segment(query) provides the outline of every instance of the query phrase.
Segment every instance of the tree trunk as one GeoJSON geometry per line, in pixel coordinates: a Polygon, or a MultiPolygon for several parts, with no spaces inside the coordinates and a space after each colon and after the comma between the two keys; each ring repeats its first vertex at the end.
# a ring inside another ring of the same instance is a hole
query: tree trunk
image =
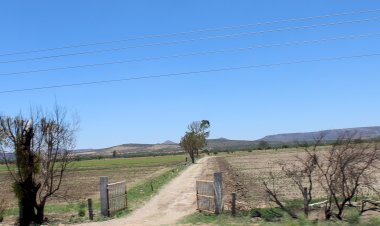
{"type": "Polygon", "coordinates": [[[347,197],[343,200],[341,204],[337,206],[339,211],[338,212],[337,217],[340,221],[341,220],[343,219],[342,214],[343,216],[344,209],[347,203],[351,203],[350,202],[354,195],[347,197]]]}
{"type": "Polygon", "coordinates": [[[193,164],[195,163],[195,151],[193,150],[189,150],[188,152],[190,157],[193,164]]]}
{"type": "Polygon", "coordinates": [[[338,213],[336,215],[337,219],[342,220],[342,217],[345,203],[344,201],[342,204],[342,206],[338,206],[338,213]]]}
{"type": "Polygon", "coordinates": [[[44,220],[44,209],[45,203],[40,203],[42,204],[37,205],[36,210],[37,208],[37,213],[35,219],[35,223],[40,224],[42,224],[44,220]]]}
{"type": "Polygon", "coordinates": [[[304,213],[306,217],[309,215],[309,202],[308,195],[308,191],[307,187],[304,187],[303,190],[304,206],[304,213]]]}
{"type": "Polygon", "coordinates": [[[18,193],[17,193],[19,201],[19,222],[21,226],[26,226],[31,224],[32,223],[42,223],[42,220],[41,222],[37,222],[36,214],[36,210],[38,211],[37,205],[36,203],[37,193],[40,187],[39,185],[35,186],[33,182],[29,179],[27,179],[24,183],[15,185],[15,189],[18,189],[18,193]]]}
{"type": "Polygon", "coordinates": [[[14,189],[19,202],[19,224],[22,226],[27,226],[35,222],[36,215],[35,211],[37,192],[39,187],[35,186],[33,175],[36,169],[35,164],[35,156],[32,152],[31,148],[31,144],[33,137],[33,131],[32,122],[28,120],[26,127],[21,136],[21,142],[19,146],[16,145],[16,165],[18,168],[20,176],[20,181],[16,182],[14,189]]]}
{"type": "Polygon", "coordinates": [[[325,218],[326,220],[330,220],[332,216],[330,208],[326,209],[325,210],[325,218]]]}
{"type": "Polygon", "coordinates": [[[23,188],[25,189],[21,189],[21,193],[19,199],[19,220],[20,226],[25,226],[29,225],[34,222],[35,224],[35,219],[36,215],[35,210],[35,203],[37,192],[35,191],[30,191],[35,189],[33,189],[23,188]]]}
{"type": "Polygon", "coordinates": [[[30,223],[34,222],[35,216],[34,207],[32,203],[27,199],[25,198],[21,198],[19,201],[19,222],[20,226],[26,226],[30,225],[30,223]]]}

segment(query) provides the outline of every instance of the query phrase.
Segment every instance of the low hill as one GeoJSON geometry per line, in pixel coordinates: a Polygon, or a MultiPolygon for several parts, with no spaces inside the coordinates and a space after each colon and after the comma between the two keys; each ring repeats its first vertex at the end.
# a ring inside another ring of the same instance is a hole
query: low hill
{"type": "MultiPolygon", "coordinates": [[[[214,150],[226,150],[249,149],[257,148],[260,141],[266,141],[273,147],[279,147],[283,145],[294,144],[295,141],[312,141],[322,133],[326,135],[324,140],[335,140],[340,134],[348,132],[351,133],[356,133],[356,137],[361,137],[365,139],[380,137],[380,127],[361,127],[359,128],[338,129],[301,133],[288,133],[265,136],[264,138],[257,140],[230,140],[225,138],[213,139],[209,139],[208,142],[207,149],[211,151],[214,150]]],[[[177,153],[182,151],[178,144],[172,141],[168,140],[160,144],[124,144],[102,149],[87,149],[88,151],[81,150],[80,154],[84,154],[111,155],[114,151],[118,154],[139,154],[154,153],[158,154],[165,153],[177,153]]]]}
{"type": "Polygon", "coordinates": [[[161,144],[168,145],[169,143],[169,145],[173,144],[177,144],[176,143],[170,140],[167,140],[161,144]]]}
{"type": "MultiPolygon", "coordinates": [[[[252,149],[257,148],[260,141],[267,141],[271,147],[280,147],[284,145],[292,146],[295,141],[304,142],[308,142],[312,141],[322,133],[325,134],[325,140],[335,140],[341,133],[356,133],[356,137],[361,137],[365,139],[380,138],[380,126],[376,127],[365,127],[342,129],[326,130],[313,132],[297,133],[288,133],[265,136],[264,138],[257,140],[232,140],[224,138],[214,139],[209,139],[208,142],[207,149],[211,151],[237,150],[240,149],[252,149]]],[[[120,155],[125,155],[158,154],[178,153],[183,151],[177,143],[168,140],[160,144],[124,144],[102,149],[84,149],[76,150],[76,153],[82,155],[111,155],[115,152],[120,155]]],[[[7,159],[14,159],[14,154],[7,154],[7,159]]],[[[0,155],[0,162],[2,159],[2,155],[0,155]]]]}
{"type": "Polygon", "coordinates": [[[111,154],[115,151],[119,154],[127,154],[148,153],[152,152],[159,153],[175,153],[180,151],[180,149],[179,145],[174,143],[175,144],[125,144],[111,147],[102,149],[98,149],[94,152],[104,154],[111,154]]]}
{"type": "Polygon", "coordinates": [[[359,138],[360,137],[364,139],[376,138],[380,137],[380,126],[378,127],[364,127],[354,128],[340,129],[326,130],[314,132],[296,133],[288,133],[272,135],[266,136],[259,140],[263,140],[269,142],[283,142],[306,141],[312,141],[317,138],[322,134],[326,135],[325,136],[324,140],[335,140],[342,134],[346,133],[355,134],[355,137],[359,138]]]}

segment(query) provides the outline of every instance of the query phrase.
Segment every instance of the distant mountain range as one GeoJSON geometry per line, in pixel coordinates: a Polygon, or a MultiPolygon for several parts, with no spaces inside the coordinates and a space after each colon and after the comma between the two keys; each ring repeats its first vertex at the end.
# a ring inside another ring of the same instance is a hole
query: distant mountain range
{"type": "Polygon", "coordinates": [[[170,144],[168,145],[173,144],[177,144],[175,142],[168,140],[162,143],[163,144],[170,144]]]}
{"type": "Polygon", "coordinates": [[[354,128],[340,129],[326,130],[314,132],[296,133],[289,133],[273,135],[270,135],[260,139],[269,142],[282,142],[305,141],[312,141],[320,136],[320,134],[325,134],[324,140],[336,140],[339,135],[346,133],[354,134],[358,138],[360,137],[364,139],[367,139],[380,137],[380,126],[376,127],[362,127],[354,128]]]}
{"type": "MultiPolygon", "coordinates": [[[[341,129],[326,130],[314,132],[296,133],[288,133],[265,136],[265,137],[258,140],[230,140],[225,138],[213,139],[209,139],[208,142],[207,149],[212,150],[223,150],[246,149],[257,147],[260,141],[267,141],[272,146],[278,146],[296,142],[294,141],[303,142],[312,141],[322,133],[325,134],[325,140],[336,140],[341,133],[355,133],[357,137],[361,137],[365,139],[376,138],[380,138],[380,126],[377,127],[364,127],[341,129]]],[[[181,151],[178,143],[168,140],[160,144],[125,144],[103,149],[89,149],[87,152],[82,149],[82,153],[86,153],[111,154],[115,151],[120,154],[153,153],[175,153],[181,151]]]]}
{"type": "MultiPolygon", "coordinates": [[[[314,132],[296,133],[286,133],[266,136],[260,139],[251,141],[247,140],[230,140],[225,138],[213,139],[209,139],[208,142],[207,149],[211,151],[216,150],[226,150],[249,149],[256,148],[260,142],[265,141],[269,143],[271,147],[286,145],[293,143],[296,141],[301,142],[308,142],[312,141],[322,133],[325,134],[325,140],[336,140],[341,133],[355,133],[357,137],[362,137],[363,139],[380,138],[380,126],[375,127],[365,127],[341,129],[326,130],[314,132]]],[[[102,149],[84,149],[76,150],[77,153],[83,155],[111,155],[115,152],[118,154],[138,154],[155,153],[159,154],[164,153],[177,153],[181,151],[178,143],[168,140],[159,144],[124,144],[102,149]]],[[[15,157],[11,153],[6,157],[11,158],[15,157]]],[[[0,160],[2,159],[2,155],[0,155],[0,160]]]]}

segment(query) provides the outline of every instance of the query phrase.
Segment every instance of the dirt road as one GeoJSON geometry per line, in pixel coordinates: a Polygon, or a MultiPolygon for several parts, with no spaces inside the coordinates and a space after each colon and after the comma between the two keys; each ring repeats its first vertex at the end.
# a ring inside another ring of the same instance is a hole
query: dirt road
{"type": "Polygon", "coordinates": [[[196,164],[192,165],[160,190],[158,194],[149,201],[143,206],[124,218],[114,219],[109,221],[88,223],[78,225],[89,226],[112,225],[168,225],[175,224],[180,219],[195,212],[196,210],[195,181],[198,179],[211,179],[216,163],[214,157],[204,157],[196,164]]]}

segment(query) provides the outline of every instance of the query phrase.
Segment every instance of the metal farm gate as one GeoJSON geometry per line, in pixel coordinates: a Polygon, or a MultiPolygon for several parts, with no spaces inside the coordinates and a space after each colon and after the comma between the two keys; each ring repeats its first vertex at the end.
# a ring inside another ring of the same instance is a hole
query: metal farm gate
{"type": "Polygon", "coordinates": [[[222,213],[224,208],[223,197],[223,187],[222,172],[215,172],[213,176],[214,181],[202,180],[196,180],[196,190],[197,206],[197,210],[202,211],[218,214],[222,213]]]}
{"type": "Polygon", "coordinates": [[[202,211],[214,213],[215,211],[215,195],[214,182],[212,181],[198,180],[200,181],[196,181],[196,186],[197,206],[197,210],[202,211]]]}
{"type": "Polygon", "coordinates": [[[107,189],[108,209],[108,216],[110,216],[116,212],[127,208],[127,198],[126,185],[126,181],[121,181],[115,183],[107,184],[107,189]]]}

